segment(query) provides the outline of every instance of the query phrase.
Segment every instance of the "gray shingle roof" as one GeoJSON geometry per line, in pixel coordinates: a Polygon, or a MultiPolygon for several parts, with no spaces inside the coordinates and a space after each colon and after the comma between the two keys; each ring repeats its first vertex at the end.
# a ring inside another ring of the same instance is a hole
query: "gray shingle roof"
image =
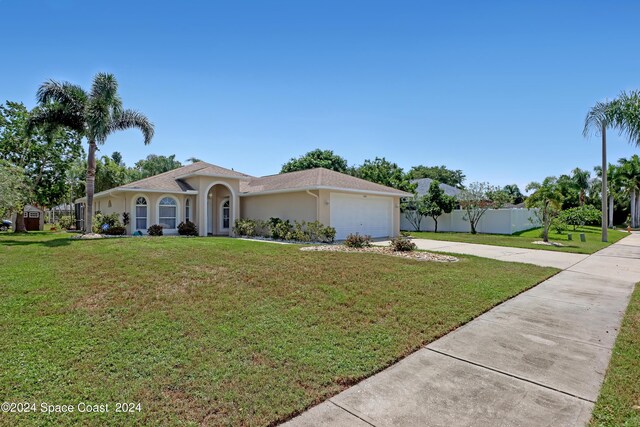
{"type": "Polygon", "coordinates": [[[264,192],[292,191],[323,188],[342,189],[349,191],[360,191],[376,193],[381,193],[403,197],[410,196],[410,194],[399,190],[374,183],[348,175],[323,168],[319,168],[301,171],[261,177],[255,177],[218,166],[204,162],[199,162],[117,187],[106,191],[148,190],[174,192],[182,192],[195,190],[184,179],[188,177],[201,175],[210,176],[238,178],[240,182],[240,194],[252,194],[264,192]]]}
{"type": "Polygon", "coordinates": [[[246,194],[316,188],[329,188],[384,193],[404,197],[411,194],[402,191],[334,171],[323,168],[316,168],[307,170],[300,171],[255,178],[245,182],[240,181],[240,191],[246,194]]]}
{"type": "MultiPolygon", "coordinates": [[[[419,179],[410,181],[418,184],[416,190],[417,195],[421,196],[427,193],[431,184],[433,180],[429,178],[423,178],[419,179]]],[[[439,187],[449,196],[457,196],[461,190],[455,187],[446,184],[440,183],[439,187]]]]}
{"type": "Polygon", "coordinates": [[[180,192],[194,190],[189,184],[180,178],[190,176],[195,174],[200,175],[207,175],[240,178],[248,178],[248,175],[205,162],[198,162],[163,173],[126,184],[113,190],[124,189],[161,190],[166,190],[172,192],[180,192]]]}

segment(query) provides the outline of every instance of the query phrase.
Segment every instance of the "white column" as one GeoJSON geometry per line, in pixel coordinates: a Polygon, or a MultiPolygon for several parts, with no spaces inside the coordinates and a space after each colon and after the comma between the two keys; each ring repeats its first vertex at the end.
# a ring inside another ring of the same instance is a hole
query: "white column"
{"type": "Polygon", "coordinates": [[[197,214],[198,222],[198,231],[200,236],[207,236],[207,210],[208,198],[206,193],[199,192],[199,193],[196,197],[196,201],[198,216],[197,214]]]}

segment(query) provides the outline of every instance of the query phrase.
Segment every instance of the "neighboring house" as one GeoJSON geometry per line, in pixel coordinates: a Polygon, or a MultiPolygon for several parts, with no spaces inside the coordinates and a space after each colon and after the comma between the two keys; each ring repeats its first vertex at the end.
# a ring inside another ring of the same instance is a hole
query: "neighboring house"
{"type": "MultiPolygon", "coordinates": [[[[422,179],[411,180],[410,183],[416,183],[417,185],[415,192],[418,196],[422,196],[428,193],[431,183],[433,180],[429,178],[420,178],[422,179]]],[[[440,182],[439,186],[444,192],[446,194],[450,196],[457,196],[461,190],[457,188],[440,182]]]]}
{"type": "MultiPolygon", "coordinates": [[[[44,228],[44,211],[36,206],[30,205],[26,205],[24,208],[24,220],[25,226],[27,231],[42,231],[44,228]]],[[[16,214],[14,213],[11,218],[15,230],[16,220],[16,214]]]]}
{"type": "MultiPolygon", "coordinates": [[[[208,163],[198,162],[187,166],[98,193],[94,197],[94,212],[111,213],[129,213],[131,223],[126,227],[129,234],[140,230],[143,234],[151,224],[162,224],[165,234],[175,234],[179,223],[188,219],[196,224],[200,235],[233,235],[232,228],[236,219],[267,220],[272,217],[293,221],[319,222],[337,229],[336,239],[343,239],[350,233],[368,234],[374,237],[399,236],[400,226],[400,198],[410,196],[408,193],[330,170],[320,168],[263,177],[255,177],[208,163]]],[[[80,198],[76,203],[86,203],[86,198],[80,198]]]]}

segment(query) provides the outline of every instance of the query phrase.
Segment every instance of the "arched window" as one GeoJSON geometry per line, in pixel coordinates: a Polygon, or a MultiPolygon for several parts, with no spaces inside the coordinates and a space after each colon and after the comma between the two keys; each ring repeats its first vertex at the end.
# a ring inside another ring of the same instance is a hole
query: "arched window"
{"type": "Polygon", "coordinates": [[[147,202],[146,198],[142,197],[137,197],[136,201],[135,220],[136,230],[145,230],[148,228],[147,225],[148,209],[147,202]]]}
{"type": "Polygon", "coordinates": [[[231,201],[227,200],[223,202],[222,207],[222,229],[228,229],[230,224],[230,202],[231,201]]]}
{"type": "Polygon", "coordinates": [[[177,204],[176,200],[170,197],[165,197],[160,200],[159,205],[159,223],[163,228],[170,229],[176,229],[177,211],[177,204]]]}
{"type": "Polygon", "coordinates": [[[185,221],[190,221],[190,199],[187,198],[185,202],[185,221]]]}

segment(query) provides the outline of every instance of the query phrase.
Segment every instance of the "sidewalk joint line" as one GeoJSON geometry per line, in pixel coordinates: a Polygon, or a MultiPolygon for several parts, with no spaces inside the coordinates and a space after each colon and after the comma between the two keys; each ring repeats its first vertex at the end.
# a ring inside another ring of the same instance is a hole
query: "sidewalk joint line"
{"type": "Polygon", "coordinates": [[[378,427],[349,410],[334,402],[331,397],[328,401],[340,409],[348,413],[364,422],[369,425],[373,427],[378,427]]]}
{"type": "Polygon", "coordinates": [[[561,390],[541,383],[512,374],[493,368],[474,362],[458,357],[452,355],[429,347],[424,347],[431,351],[460,361],[466,363],[482,368],[486,369],[490,371],[504,375],[508,377],[532,384],[557,392],[577,399],[591,403],[595,403],[595,401],[567,392],[561,390]]]}

